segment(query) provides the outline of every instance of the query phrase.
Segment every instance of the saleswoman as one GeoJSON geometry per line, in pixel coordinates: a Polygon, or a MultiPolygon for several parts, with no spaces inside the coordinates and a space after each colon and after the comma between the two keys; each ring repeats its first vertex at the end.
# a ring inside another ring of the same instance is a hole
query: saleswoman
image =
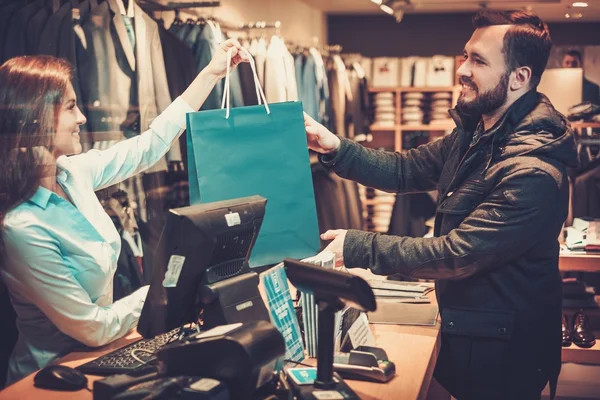
{"type": "Polygon", "coordinates": [[[67,62],[48,56],[28,56],[11,59],[0,67],[0,216],[2,261],[0,275],[9,292],[16,312],[19,337],[10,359],[7,385],[12,383],[71,351],[81,343],[93,347],[105,345],[123,336],[137,324],[147,292],[147,286],[116,302],[112,302],[112,283],[122,242],[111,220],[102,207],[94,192],[122,181],[152,166],[166,153],[185,128],[185,114],[200,109],[216,83],[227,73],[227,51],[233,48],[232,68],[246,59],[238,51],[242,48],[236,40],[228,40],[219,47],[210,64],[198,75],[189,88],[153,121],[149,130],[136,137],[123,141],[104,151],[92,150],[82,155],[78,128],[87,121],[77,106],[71,79],[73,70],[67,62]]]}

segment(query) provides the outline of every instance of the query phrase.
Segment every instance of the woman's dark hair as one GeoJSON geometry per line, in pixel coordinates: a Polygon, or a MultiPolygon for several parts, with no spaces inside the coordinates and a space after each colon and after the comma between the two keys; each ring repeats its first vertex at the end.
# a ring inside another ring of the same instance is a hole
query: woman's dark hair
{"type": "Polygon", "coordinates": [[[0,66],[0,233],[7,212],[30,198],[38,189],[45,168],[37,150],[41,147],[51,149],[59,112],[73,73],[73,68],[68,62],[51,56],[23,56],[10,59],[0,66]]]}
{"type": "Polygon", "coordinates": [[[548,27],[540,18],[530,13],[522,11],[483,11],[473,16],[473,25],[476,29],[496,25],[511,25],[504,38],[503,51],[505,57],[507,70],[512,71],[518,67],[527,66],[532,69],[531,88],[536,88],[546,67],[550,54],[552,43],[548,27]]]}

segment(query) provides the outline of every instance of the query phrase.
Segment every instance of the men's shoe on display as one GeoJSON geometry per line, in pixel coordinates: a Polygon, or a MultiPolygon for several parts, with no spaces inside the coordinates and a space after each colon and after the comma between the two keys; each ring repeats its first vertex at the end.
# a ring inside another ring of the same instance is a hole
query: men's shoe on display
{"type": "Polygon", "coordinates": [[[563,314],[562,319],[562,345],[563,347],[567,347],[571,346],[572,342],[572,337],[570,329],[568,323],[567,317],[563,314]]]}
{"type": "Polygon", "coordinates": [[[581,310],[574,314],[572,324],[571,332],[573,343],[579,347],[584,348],[590,348],[594,346],[596,342],[595,337],[591,328],[587,315],[581,310]]]}

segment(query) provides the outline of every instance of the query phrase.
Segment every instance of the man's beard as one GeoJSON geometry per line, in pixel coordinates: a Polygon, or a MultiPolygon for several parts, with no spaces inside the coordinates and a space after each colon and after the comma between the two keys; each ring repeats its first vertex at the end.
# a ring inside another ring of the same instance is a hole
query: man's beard
{"type": "Polygon", "coordinates": [[[468,78],[464,77],[460,77],[460,83],[468,86],[474,90],[475,94],[475,98],[470,101],[464,100],[463,94],[459,97],[456,108],[459,112],[475,116],[487,115],[492,113],[498,109],[506,103],[508,95],[508,86],[510,73],[506,72],[500,79],[498,85],[494,88],[482,93],[480,93],[474,82],[468,78]]]}

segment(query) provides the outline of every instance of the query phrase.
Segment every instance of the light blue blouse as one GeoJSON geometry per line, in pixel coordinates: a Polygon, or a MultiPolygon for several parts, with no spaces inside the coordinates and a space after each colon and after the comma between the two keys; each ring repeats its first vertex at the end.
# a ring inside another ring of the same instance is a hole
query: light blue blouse
{"type": "Polygon", "coordinates": [[[72,204],[46,188],[40,186],[33,197],[9,212],[5,219],[3,233],[7,257],[0,268],[0,276],[8,288],[17,316],[19,338],[10,360],[7,385],[29,374],[82,345],[95,347],[104,345],[123,336],[137,324],[148,289],[147,285],[113,304],[112,285],[121,246],[119,234],[94,192],[122,181],[152,166],[167,152],[172,142],[178,138],[185,128],[186,113],[195,111],[179,97],[151,123],[150,129],[139,136],[121,142],[103,151],[96,150],[70,157],[60,157],[57,161],[59,183],[72,200],[72,204]]]}

